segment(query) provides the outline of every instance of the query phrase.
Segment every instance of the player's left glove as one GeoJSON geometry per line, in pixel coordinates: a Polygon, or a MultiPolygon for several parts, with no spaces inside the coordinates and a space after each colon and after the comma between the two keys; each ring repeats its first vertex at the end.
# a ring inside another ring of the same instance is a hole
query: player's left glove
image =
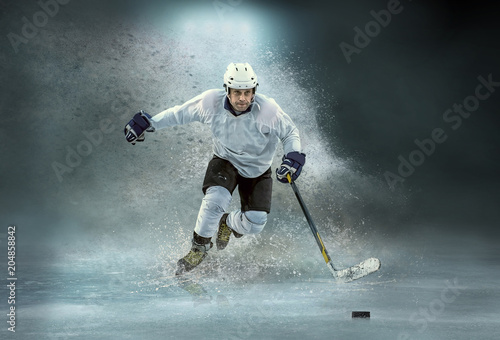
{"type": "Polygon", "coordinates": [[[127,141],[133,145],[135,145],[135,142],[141,142],[145,140],[144,133],[145,131],[149,132],[153,132],[155,130],[151,123],[151,116],[147,113],[141,110],[141,111],[134,115],[133,117],[125,127],[124,129],[124,133],[127,141]]]}
{"type": "Polygon", "coordinates": [[[302,168],[305,163],[305,159],[306,155],[302,153],[294,151],[287,154],[283,157],[282,163],[279,169],[276,169],[276,174],[279,181],[284,183],[288,183],[287,175],[288,173],[292,176],[292,181],[295,181],[299,176],[302,170],[302,168]]]}

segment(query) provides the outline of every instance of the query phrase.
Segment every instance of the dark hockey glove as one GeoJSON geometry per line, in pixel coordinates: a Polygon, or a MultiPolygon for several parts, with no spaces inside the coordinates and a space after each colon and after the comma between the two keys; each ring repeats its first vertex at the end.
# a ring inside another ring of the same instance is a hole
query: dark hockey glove
{"type": "Polygon", "coordinates": [[[151,132],[155,131],[150,122],[151,116],[147,113],[141,110],[141,111],[134,115],[133,117],[124,128],[124,133],[127,141],[133,145],[137,142],[141,142],[145,140],[144,131],[151,132]]]}
{"type": "Polygon", "coordinates": [[[306,155],[302,153],[296,152],[295,151],[289,153],[283,157],[282,163],[279,169],[276,169],[276,174],[279,181],[284,183],[288,183],[287,174],[290,174],[292,178],[292,181],[295,181],[299,176],[302,170],[302,167],[305,163],[305,159],[306,155]]]}

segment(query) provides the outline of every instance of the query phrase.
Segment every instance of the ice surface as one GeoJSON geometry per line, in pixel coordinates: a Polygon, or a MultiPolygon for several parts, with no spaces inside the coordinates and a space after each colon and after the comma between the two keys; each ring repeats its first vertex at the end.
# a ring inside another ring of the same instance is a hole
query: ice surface
{"type": "MultiPolygon", "coordinates": [[[[235,240],[222,252],[213,251],[200,268],[180,278],[174,276],[176,256],[165,257],[155,256],[155,249],[128,252],[102,251],[80,257],[79,250],[63,258],[32,263],[24,268],[20,276],[19,335],[32,339],[77,338],[88,339],[151,338],[187,339],[197,337],[205,339],[363,339],[484,339],[491,338],[498,328],[498,303],[500,296],[498,258],[490,256],[494,251],[479,243],[472,244],[458,253],[452,239],[442,243],[438,241],[443,235],[430,232],[419,236],[413,234],[411,240],[398,240],[398,248],[387,244],[377,250],[370,250],[370,255],[379,255],[383,263],[379,272],[354,282],[339,285],[332,277],[311,241],[310,250],[285,248],[279,251],[282,257],[299,256],[307,259],[307,266],[298,262],[259,262],[254,253],[274,254],[269,240],[264,238],[253,244],[240,244],[235,240]],[[351,319],[351,312],[355,310],[371,311],[371,319],[351,319]]],[[[367,256],[367,252],[354,245],[360,256],[367,256]]]]}

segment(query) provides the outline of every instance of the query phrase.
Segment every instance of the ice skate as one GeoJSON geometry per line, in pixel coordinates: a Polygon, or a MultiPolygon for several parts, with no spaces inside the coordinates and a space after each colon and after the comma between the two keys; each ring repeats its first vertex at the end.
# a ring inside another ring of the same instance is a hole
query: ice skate
{"type": "Polygon", "coordinates": [[[192,247],[188,254],[179,260],[177,264],[177,268],[176,275],[180,275],[186,272],[190,271],[199,265],[207,255],[209,249],[213,247],[213,243],[211,242],[204,244],[200,244],[196,243],[193,238],[192,247]]]}
{"type": "Polygon", "coordinates": [[[243,235],[236,232],[229,227],[226,222],[228,214],[229,213],[225,213],[222,217],[219,223],[219,227],[217,235],[216,243],[217,247],[218,250],[222,250],[228,245],[231,234],[232,232],[236,238],[239,238],[243,236],[243,235]]]}

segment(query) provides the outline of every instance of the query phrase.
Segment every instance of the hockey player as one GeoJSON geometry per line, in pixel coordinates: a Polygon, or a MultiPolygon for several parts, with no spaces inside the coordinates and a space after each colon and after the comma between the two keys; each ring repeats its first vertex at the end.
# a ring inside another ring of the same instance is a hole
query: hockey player
{"type": "Polygon", "coordinates": [[[188,254],[179,260],[176,275],[189,271],[199,265],[213,246],[211,239],[217,232],[216,245],[218,250],[225,249],[232,233],[236,239],[246,234],[256,234],[262,231],[267,221],[267,215],[270,211],[272,190],[271,165],[278,143],[282,141],[285,154],[280,168],[276,170],[277,180],[287,184],[287,174],[290,174],[293,180],[297,179],[305,162],[305,155],[301,151],[301,144],[298,130],[290,118],[274,100],[256,92],[258,84],[255,72],[248,63],[230,63],[224,75],[224,89],[214,89],[206,91],[183,104],[168,109],[152,117],[143,111],[136,113],[124,129],[127,141],[133,144],[144,141],[144,132],[152,132],[168,127],[198,121],[209,125],[212,132],[214,156],[208,164],[202,188],[204,195],[195,225],[192,241],[192,246],[188,254]],[[227,213],[234,189],[238,187],[242,208],[227,213]]]}

